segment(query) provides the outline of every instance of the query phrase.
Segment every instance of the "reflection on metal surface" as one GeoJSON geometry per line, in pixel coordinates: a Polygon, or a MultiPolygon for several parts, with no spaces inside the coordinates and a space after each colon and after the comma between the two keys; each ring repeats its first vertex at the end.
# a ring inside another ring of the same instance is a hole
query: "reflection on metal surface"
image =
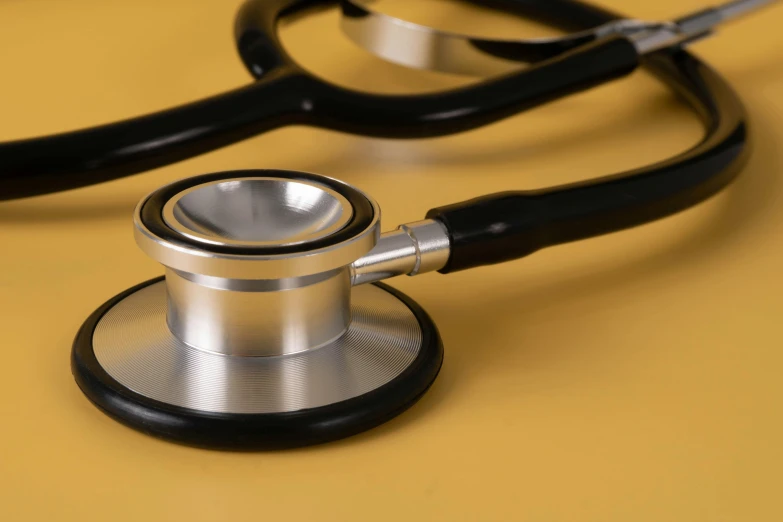
{"type": "Polygon", "coordinates": [[[351,287],[349,269],[345,268],[318,275],[320,280],[310,281],[314,276],[298,278],[292,280],[246,281],[213,279],[223,282],[244,283],[248,288],[237,287],[231,290],[203,284],[203,276],[166,270],[166,283],[168,299],[167,321],[172,333],[181,340],[194,347],[213,352],[231,355],[264,356],[288,354],[320,347],[344,333],[350,321],[350,297],[351,287]],[[254,289],[255,285],[303,280],[301,286],[294,288],[293,284],[285,289],[254,289]]]}
{"type": "Polygon", "coordinates": [[[364,194],[340,181],[321,176],[324,182],[299,179],[294,171],[258,170],[268,175],[241,177],[230,176],[184,189],[164,202],[161,209],[165,227],[181,234],[194,243],[187,245],[168,239],[165,234],[155,233],[142,218],[142,209],[148,209],[147,203],[169,187],[162,187],[142,200],[134,213],[134,236],[139,247],[149,256],[172,270],[217,278],[241,280],[265,280],[297,278],[330,271],[345,267],[372,249],[379,236],[380,210],[376,203],[364,194]],[[341,185],[363,197],[372,208],[372,216],[366,227],[348,239],[300,253],[277,254],[273,253],[228,253],[210,250],[207,245],[253,248],[302,246],[335,235],[352,221],[355,211],[349,201],[332,187],[341,185]]]}
{"type": "Polygon", "coordinates": [[[353,286],[381,280],[400,275],[415,275],[441,269],[447,264],[450,251],[450,241],[444,225],[436,220],[429,219],[402,225],[396,230],[384,233],[374,248],[367,254],[353,263],[351,266],[353,286]]]}
{"type": "Polygon", "coordinates": [[[106,313],[96,327],[93,338],[94,353],[104,370],[122,385],[144,396],[174,405],[203,411],[239,413],[267,413],[293,411],[335,403],[366,393],[385,384],[405,370],[418,355],[423,338],[418,321],[410,310],[393,295],[376,286],[366,285],[352,289],[352,323],[344,336],[320,348],[292,355],[267,357],[245,357],[216,354],[193,348],[173,337],[166,324],[166,299],[164,282],[159,282],[131,294],[106,313]]]}
{"type": "Polygon", "coordinates": [[[344,197],[324,185],[300,180],[258,177],[254,178],[228,179],[199,185],[178,194],[165,204],[162,216],[169,227],[194,240],[215,244],[224,244],[248,246],[279,246],[303,243],[328,236],[341,229],[348,223],[353,215],[352,207],[344,197]]]}

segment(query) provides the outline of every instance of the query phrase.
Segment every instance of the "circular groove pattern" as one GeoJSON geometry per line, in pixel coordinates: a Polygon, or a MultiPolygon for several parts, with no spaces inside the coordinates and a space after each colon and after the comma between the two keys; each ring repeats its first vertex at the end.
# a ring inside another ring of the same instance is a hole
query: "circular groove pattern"
{"type": "Polygon", "coordinates": [[[399,375],[416,359],[422,344],[421,328],[413,312],[396,297],[373,285],[356,286],[352,292],[352,322],[347,333],[335,342],[312,351],[277,357],[239,357],[214,354],[195,349],[176,339],[167,328],[165,316],[166,306],[165,283],[161,281],[142,288],[117,303],[99,320],[93,335],[93,349],[98,362],[113,379],[137,393],[162,402],[195,410],[223,413],[271,413],[290,412],[332,404],[365,394],[387,383],[399,375]]]}

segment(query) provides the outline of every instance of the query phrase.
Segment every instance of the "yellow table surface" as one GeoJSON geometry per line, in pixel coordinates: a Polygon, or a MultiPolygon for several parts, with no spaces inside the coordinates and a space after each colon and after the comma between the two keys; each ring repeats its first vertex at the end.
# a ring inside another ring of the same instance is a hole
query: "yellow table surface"
{"type": "MultiPolygon", "coordinates": [[[[424,306],[438,324],[447,350],[444,366],[433,388],[417,405],[386,425],[349,439],[312,448],[269,453],[227,453],[186,447],[144,436],[112,420],[92,406],[75,385],[69,367],[71,341],[80,324],[100,303],[131,285],[160,274],[162,268],[139,252],[132,238],[131,213],[140,197],[168,181],[210,171],[268,167],[313,171],[341,178],[374,195],[382,206],[386,228],[422,217],[426,209],[494,191],[543,187],[644,165],[687,148],[700,137],[700,124],[667,90],[643,73],[481,129],[451,137],[406,142],[357,137],[307,128],[285,128],[164,169],[82,190],[0,204],[0,520],[283,520],[782,521],[783,451],[783,277],[780,270],[783,253],[783,5],[723,29],[718,36],[692,48],[727,77],[748,105],[755,151],[740,179],[729,190],[695,209],[638,229],[545,250],[520,261],[448,275],[432,274],[392,281],[424,306]]],[[[0,139],[19,138],[111,121],[207,96],[250,81],[233,48],[232,23],[238,0],[0,1],[0,139]]],[[[334,82],[373,91],[418,92],[461,84],[465,79],[403,69],[367,55],[338,32],[336,10],[299,21],[284,30],[286,43],[300,63],[334,82]]],[[[427,11],[410,12],[421,18],[482,33],[519,34],[519,23],[464,7],[429,1],[427,11]]],[[[611,1],[602,3],[639,17],[666,18],[703,5],[700,0],[611,1]]]]}

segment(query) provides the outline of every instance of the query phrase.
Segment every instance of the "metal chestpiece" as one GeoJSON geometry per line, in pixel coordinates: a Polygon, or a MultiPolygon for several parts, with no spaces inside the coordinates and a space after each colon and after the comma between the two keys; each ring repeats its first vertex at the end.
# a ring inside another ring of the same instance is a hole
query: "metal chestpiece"
{"type": "Polygon", "coordinates": [[[204,176],[162,187],[139,204],[134,218],[136,242],[145,253],[164,265],[167,296],[167,324],[173,335],[191,347],[215,353],[238,356],[277,356],[318,348],[339,338],[351,323],[351,286],[402,274],[414,274],[442,268],[448,259],[448,238],[441,224],[431,220],[405,225],[380,237],[380,208],[370,197],[346,184],[324,176],[288,171],[253,171],[252,177],[240,172],[204,176]]]}

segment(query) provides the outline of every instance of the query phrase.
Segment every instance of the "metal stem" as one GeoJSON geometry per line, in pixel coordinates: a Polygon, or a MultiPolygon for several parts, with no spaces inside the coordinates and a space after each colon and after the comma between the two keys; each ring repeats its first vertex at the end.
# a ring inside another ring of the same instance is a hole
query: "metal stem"
{"type": "Polygon", "coordinates": [[[734,0],[721,5],[716,8],[720,13],[723,21],[727,21],[742,16],[762,7],[769,5],[775,2],[777,0],[734,0]]]}
{"type": "Polygon", "coordinates": [[[665,23],[655,28],[642,30],[628,36],[634,43],[640,54],[646,54],[664,48],[679,44],[684,45],[708,35],[720,24],[732,20],[766,6],[773,4],[777,0],[734,0],[715,7],[706,8],[679,18],[672,23],[665,23]]]}
{"type": "Polygon", "coordinates": [[[450,248],[448,235],[444,226],[438,220],[424,220],[402,225],[396,230],[382,234],[376,246],[367,254],[351,264],[351,278],[353,286],[381,280],[400,275],[415,275],[444,268],[448,260],[450,248]]]}

